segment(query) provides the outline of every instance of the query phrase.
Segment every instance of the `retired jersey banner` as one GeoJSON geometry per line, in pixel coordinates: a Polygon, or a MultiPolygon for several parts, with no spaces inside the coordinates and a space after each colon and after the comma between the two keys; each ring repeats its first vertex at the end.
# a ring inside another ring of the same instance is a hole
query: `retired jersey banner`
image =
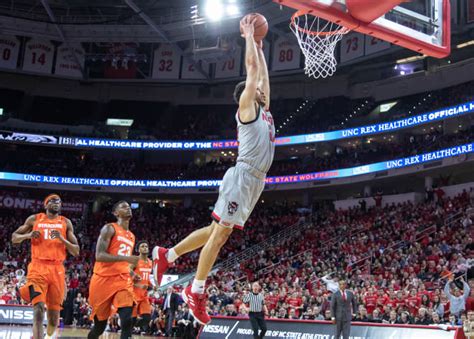
{"type": "Polygon", "coordinates": [[[64,44],[58,48],[57,56],[56,59],[55,74],[60,75],[79,78],[82,78],[81,68],[84,68],[85,53],[83,49],[80,45],[74,46],[70,46],[70,48],[64,44]]]}
{"type": "MultiPolygon", "coordinates": [[[[418,326],[410,325],[406,326],[398,325],[389,325],[361,323],[353,323],[351,327],[350,338],[365,339],[397,338],[410,339],[460,339],[465,337],[455,328],[444,325],[428,327],[429,326],[418,326]]],[[[336,326],[329,322],[321,321],[294,321],[288,320],[266,319],[267,329],[265,338],[319,339],[335,339],[335,334],[336,326]]],[[[200,339],[211,339],[215,338],[238,339],[253,338],[253,331],[251,325],[250,320],[245,318],[219,317],[212,317],[212,322],[201,329],[199,336],[200,339]]]]}
{"type": "Polygon", "coordinates": [[[385,50],[390,49],[391,45],[389,42],[382,40],[372,36],[366,35],[365,38],[365,55],[368,55],[376,53],[385,50]]]}
{"type": "Polygon", "coordinates": [[[183,58],[181,69],[181,78],[184,79],[196,80],[199,79],[206,79],[205,75],[199,71],[199,67],[207,74],[209,74],[209,64],[202,61],[203,60],[198,60],[197,62],[193,62],[193,61],[186,58],[183,58]]]}
{"type": "Polygon", "coordinates": [[[39,73],[50,74],[52,73],[53,60],[54,56],[54,46],[50,41],[33,38],[26,43],[24,59],[23,60],[23,70],[28,71],[39,73]]]}
{"type": "Polygon", "coordinates": [[[106,56],[106,61],[104,64],[103,73],[103,77],[114,79],[132,79],[137,78],[137,61],[131,56],[140,55],[143,50],[147,48],[150,45],[132,42],[106,43],[96,42],[92,44],[92,53],[105,54],[106,56]]]}
{"type": "Polygon", "coordinates": [[[273,45],[273,49],[272,70],[277,71],[296,69],[300,67],[300,58],[301,56],[300,49],[297,43],[294,39],[289,40],[283,37],[279,37],[273,45]]]}
{"type": "Polygon", "coordinates": [[[341,41],[340,46],[340,62],[342,63],[364,56],[365,46],[365,37],[363,34],[356,32],[351,32],[345,35],[344,35],[341,41]]]}
{"type": "Polygon", "coordinates": [[[242,50],[240,47],[237,47],[228,58],[226,58],[217,62],[215,68],[215,79],[236,77],[240,75],[240,69],[242,50]]]}
{"type": "Polygon", "coordinates": [[[157,79],[179,79],[180,63],[181,57],[173,46],[169,44],[161,44],[159,48],[155,50],[154,54],[152,78],[157,79]]]}
{"type": "Polygon", "coordinates": [[[18,58],[20,47],[20,42],[13,36],[0,36],[0,68],[9,69],[16,69],[18,58]]]}

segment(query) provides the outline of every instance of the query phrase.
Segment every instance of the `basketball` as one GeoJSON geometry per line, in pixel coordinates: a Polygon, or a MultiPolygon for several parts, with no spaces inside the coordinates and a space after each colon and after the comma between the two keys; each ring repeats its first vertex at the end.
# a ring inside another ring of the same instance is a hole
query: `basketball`
{"type": "MultiPolygon", "coordinates": [[[[268,23],[265,17],[262,15],[258,13],[252,13],[247,15],[241,19],[241,24],[246,18],[251,17],[252,20],[254,16],[255,17],[257,18],[254,24],[254,39],[257,43],[258,42],[264,39],[268,31],[268,23]]],[[[240,24],[240,30],[242,34],[242,27],[240,24]]]]}

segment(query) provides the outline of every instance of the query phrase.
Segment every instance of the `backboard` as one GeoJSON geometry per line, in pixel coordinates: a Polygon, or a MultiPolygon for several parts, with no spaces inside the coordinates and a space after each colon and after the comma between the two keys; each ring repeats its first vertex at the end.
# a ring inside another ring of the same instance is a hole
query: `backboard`
{"type": "Polygon", "coordinates": [[[273,0],[278,4],[290,7],[305,13],[336,23],[341,26],[366,34],[415,51],[419,53],[439,58],[449,56],[451,45],[450,12],[450,0],[414,0],[410,1],[396,0],[273,0]]]}

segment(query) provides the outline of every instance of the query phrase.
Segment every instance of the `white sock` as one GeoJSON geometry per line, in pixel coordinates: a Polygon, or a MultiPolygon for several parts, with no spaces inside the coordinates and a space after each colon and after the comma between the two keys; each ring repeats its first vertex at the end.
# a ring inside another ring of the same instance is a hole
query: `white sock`
{"type": "Polygon", "coordinates": [[[171,263],[173,262],[179,257],[175,251],[174,248],[172,248],[168,250],[166,257],[168,262],[171,263]]]}
{"type": "Polygon", "coordinates": [[[194,279],[192,285],[191,291],[192,293],[203,294],[204,292],[205,284],[205,280],[198,280],[194,279]]]}

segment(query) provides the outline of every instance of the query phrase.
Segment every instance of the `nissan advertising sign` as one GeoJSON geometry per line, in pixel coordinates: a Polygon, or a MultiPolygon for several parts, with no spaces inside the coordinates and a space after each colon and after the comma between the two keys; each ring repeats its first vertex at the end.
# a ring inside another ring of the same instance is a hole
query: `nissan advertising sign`
{"type": "MultiPolygon", "coordinates": [[[[383,338],[424,339],[459,339],[464,338],[461,328],[454,328],[443,325],[439,326],[410,326],[390,325],[359,323],[354,323],[351,327],[350,339],[379,339],[383,338]]],[[[287,321],[271,320],[267,319],[267,325],[268,329],[264,338],[282,338],[305,339],[335,339],[335,326],[328,322],[314,321],[287,321]]],[[[246,338],[253,338],[253,331],[249,319],[241,318],[235,318],[213,317],[212,322],[202,328],[199,339],[224,338],[229,339],[246,338]]]]}
{"type": "MultiPolygon", "coordinates": [[[[33,325],[33,307],[29,306],[9,305],[0,305],[0,324],[26,324],[33,325]]],[[[45,318],[43,323],[46,324],[46,311],[45,314],[45,318]]]]}

